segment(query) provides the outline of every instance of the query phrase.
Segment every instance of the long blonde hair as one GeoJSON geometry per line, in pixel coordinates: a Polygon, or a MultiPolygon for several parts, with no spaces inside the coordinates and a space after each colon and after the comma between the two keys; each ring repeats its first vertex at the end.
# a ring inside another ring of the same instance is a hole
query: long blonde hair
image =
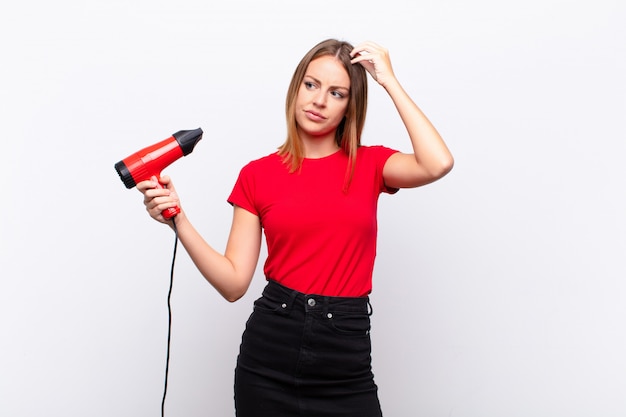
{"type": "Polygon", "coordinates": [[[289,165],[290,172],[297,172],[300,168],[304,157],[301,142],[298,134],[295,113],[295,105],[298,93],[310,62],[317,58],[324,56],[332,56],[336,58],[342,63],[350,78],[350,89],[348,106],[344,118],[337,128],[335,136],[336,143],[349,157],[348,170],[346,174],[347,184],[349,183],[353,172],[358,147],[361,146],[361,135],[365,121],[367,106],[367,75],[365,69],[360,64],[352,64],[350,54],[353,48],[350,43],[333,39],[329,39],[319,43],[304,56],[298,65],[292,77],[288,90],[286,101],[287,138],[285,142],[278,148],[284,162],[289,165]]]}

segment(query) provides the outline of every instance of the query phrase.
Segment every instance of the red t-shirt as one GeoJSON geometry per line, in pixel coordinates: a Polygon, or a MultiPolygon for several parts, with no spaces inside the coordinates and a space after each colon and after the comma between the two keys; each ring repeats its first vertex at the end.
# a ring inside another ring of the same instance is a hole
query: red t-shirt
{"type": "Polygon", "coordinates": [[[382,146],[362,146],[358,149],[354,173],[349,188],[344,192],[348,157],[342,150],[323,158],[303,160],[301,170],[291,174],[279,155],[275,153],[251,162],[242,168],[228,202],[241,207],[258,216],[265,233],[268,254],[264,267],[265,275],[287,287],[308,294],[351,297],[360,297],[371,293],[377,234],[377,203],[380,192],[395,193],[397,189],[389,188],[384,183],[382,173],[385,162],[396,151],[382,146]]]}

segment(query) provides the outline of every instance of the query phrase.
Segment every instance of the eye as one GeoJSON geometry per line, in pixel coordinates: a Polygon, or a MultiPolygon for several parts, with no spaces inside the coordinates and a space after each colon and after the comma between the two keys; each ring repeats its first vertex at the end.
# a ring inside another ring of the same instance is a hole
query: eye
{"type": "Polygon", "coordinates": [[[309,81],[304,81],[304,86],[309,90],[311,90],[315,88],[315,84],[313,82],[309,81]]]}
{"type": "Polygon", "coordinates": [[[345,94],[337,90],[335,90],[331,92],[331,96],[332,95],[337,98],[345,98],[345,94]]]}

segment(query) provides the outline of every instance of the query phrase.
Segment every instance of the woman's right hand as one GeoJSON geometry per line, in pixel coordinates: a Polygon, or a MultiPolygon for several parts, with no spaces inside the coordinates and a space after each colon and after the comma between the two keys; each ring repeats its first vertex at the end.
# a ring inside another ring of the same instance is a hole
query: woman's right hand
{"type": "Polygon", "coordinates": [[[136,188],[144,195],[144,204],[150,216],[154,219],[162,223],[168,224],[170,222],[162,216],[162,212],[169,208],[180,206],[180,201],[170,177],[166,176],[162,176],[159,181],[154,175],[150,180],[143,181],[137,184],[136,188]]]}

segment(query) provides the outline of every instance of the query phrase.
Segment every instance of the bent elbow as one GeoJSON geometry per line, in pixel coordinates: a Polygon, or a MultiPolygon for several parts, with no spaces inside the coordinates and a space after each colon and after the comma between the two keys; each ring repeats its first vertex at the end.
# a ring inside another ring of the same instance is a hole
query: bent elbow
{"type": "Polygon", "coordinates": [[[243,297],[246,293],[249,285],[239,285],[234,287],[233,287],[219,291],[223,298],[229,302],[229,303],[233,303],[237,301],[243,297]]]}
{"type": "Polygon", "coordinates": [[[454,165],[454,159],[451,154],[450,156],[444,159],[440,162],[440,177],[442,177],[446,175],[453,169],[454,165]]]}
{"type": "Polygon", "coordinates": [[[245,294],[245,292],[240,292],[242,293],[223,294],[222,295],[225,299],[227,301],[230,303],[233,303],[237,301],[242,298],[245,294]]]}
{"type": "Polygon", "coordinates": [[[428,169],[426,176],[427,176],[427,181],[424,183],[429,183],[434,182],[440,179],[449,173],[452,169],[454,165],[454,161],[452,157],[443,158],[438,161],[428,169]]]}

